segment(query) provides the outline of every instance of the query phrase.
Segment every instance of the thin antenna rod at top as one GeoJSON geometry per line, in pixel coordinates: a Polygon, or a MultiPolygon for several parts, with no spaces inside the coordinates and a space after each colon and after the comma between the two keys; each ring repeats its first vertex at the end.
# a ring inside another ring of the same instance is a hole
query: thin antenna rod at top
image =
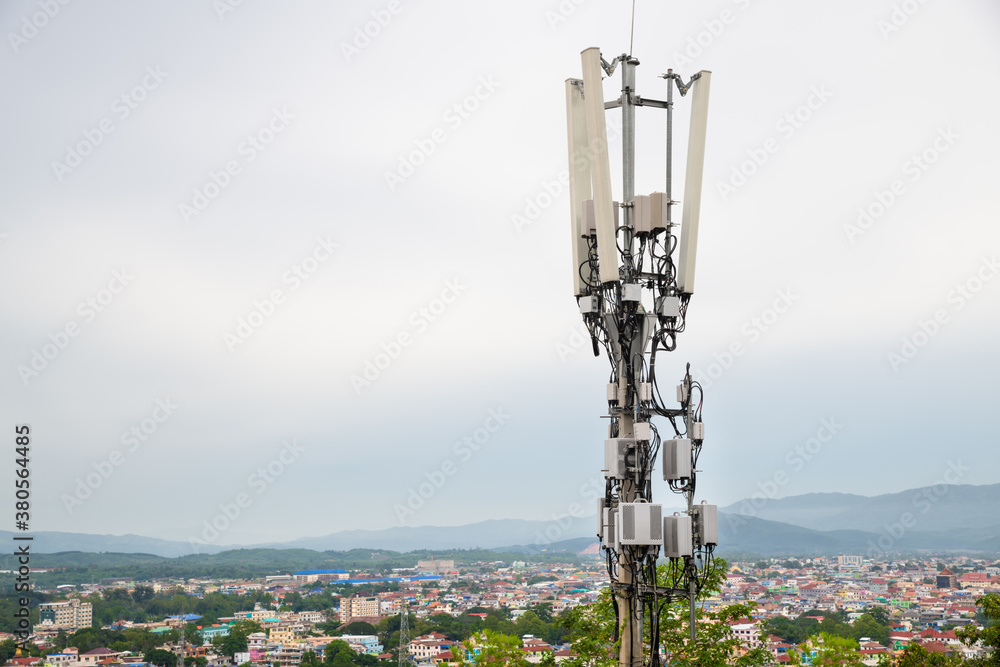
{"type": "Polygon", "coordinates": [[[633,0],[632,15],[631,24],[630,41],[629,56],[632,56],[634,37],[634,26],[635,10],[636,0],[633,0]]]}

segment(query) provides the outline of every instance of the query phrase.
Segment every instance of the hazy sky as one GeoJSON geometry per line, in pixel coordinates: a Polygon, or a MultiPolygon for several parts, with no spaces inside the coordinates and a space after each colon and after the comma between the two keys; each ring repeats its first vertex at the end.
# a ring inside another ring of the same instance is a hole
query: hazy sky
{"type": "MultiPolygon", "coordinates": [[[[570,278],[569,200],[558,180],[567,166],[563,80],[580,76],[580,50],[598,45],[607,59],[629,50],[630,3],[625,1],[331,2],[207,0],[74,2],[9,0],[0,5],[3,144],[0,165],[1,404],[13,470],[13,424],[32,425],[32,529],[137,534],[173,539],[203,538],[205,521],[224,526],[215,543],[255,543],[358,528],[458,524],[491,518],[549,519],[570,512],[590,513],[602,459],[607,364],[582,345],[570,278]]],[[[959,460],[963,484],[1000,483],[995,424],[1000,281],[997,179],[1000,148],[1000,7],[994,2],[724,0],[657,3],[638,0],[634,36],[640,95],[663,97],[663,71],[713,71],[697,288],[678,350],[656,365],[666,395],[691,361],[706,387],[706,440],[697,497],[725,505],[761,490],[781,496],[822,490],[875,494],[934,484],[959,460]]],[[[637,193],[662,190],[664,119],[661,111],[639,109],[637,193]]],[[[675,166],[683,171],[688,100],[678,100],[675,166]]],[[[621,88],[618,73],[604,84],[606,100],[621,88]]]]}

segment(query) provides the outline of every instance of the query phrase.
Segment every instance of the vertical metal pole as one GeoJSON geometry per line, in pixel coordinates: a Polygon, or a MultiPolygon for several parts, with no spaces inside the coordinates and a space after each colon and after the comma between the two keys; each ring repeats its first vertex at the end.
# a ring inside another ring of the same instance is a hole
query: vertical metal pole
{"type": "MultiPolygon", "coordinates": [[[[623,619],[619,660],[620,667],[634,667],[642,664],[642,626],[636,622],[638,614],[636,599],[627,592],[635,580],[635,558],[630,552],[630,547],[623,546],[619,561],[619,583],[627,590],[619,599],[619,606],[623,619]]],[[[618,437],[631,438],[634,434],[634,423],[631,414],[623,412],[619,415],[618,426],[618,437]]],[[[637,481],[631,479],[622,481],[620,496],[620,502],[634,502],[637,496],[637,481]]],[[[624,359],[627,352],[623,349],[619,364],[620,372],[619,381],[621,386],[630,381],[625,371],[624,359]]]]}
{"type": "Polygon", "coordinates": [[[624,54],[620,57],[622,64],[622,138],[623,160],[623,188],[622,201],[624,205],[623,212],[624,240],[623,247],[627,254],[626,280],[633,278],[632,263],[633,218],[634,212],[632,205],[634,194],[635,144],[635,107],[633,101],[635,90],[635,67],[639,64],[638,60],[624,54]]]}
{"type": "Polygon", "coordinates": [[[672,130],[673,104],[673,94],[674,82],[672,69],[668,69],[666,77],[667,85],[667,115],[666,138],[666,178],[665,191],[667,202],[667,224],[672,223],[672,130]]]}
{"type": "MultiPolygon", "coordinates": [[[[631,259],[633,252],[633,212],[635,155],[635,107],[633,101],[635,90],[635,68],[639,61],[623,53],[620,59],[622,66],[622,117],[623,195],[623,248],[627,255],[624,276],[626,283],[634,280],[634,266],[631,259]]],[[[620,667],[636,667],[643,663],[641,608],[635,595],[627,595],[620,606],[625,616],[619,660],[620,667]]],[[[637,396],[637,376],[627,376],[625,360],[632,354],[631,346],[622,345],[619,367],[621,371],[619,380],[627,395],[637,396]]],[[[636,579],[636,558],[623,550],[619,580],[622,585],[631,585],[636,579]]],[[[623,412],[619,417],[619,437],[634,437],[633,415],[623,412]]],[[[622,502],[635,502],[641,480],[637,478],[622,485],[622,502]]],[[[633,372],[640,372],[638,367],[633,372]]]]}
{"type": "MultiPolygon", "coordinates": [[[[695,577],[696,565],[693,555],[687,563],[689,609],[689,620],[690,640],[693,644],[696,640],[696,598],[697,594],[695,577]]],[[[684,378],[687,385],[687,408],[685,418],[687,434],[690,438],[693,431],[694,415],[693,390],[691,379],[689,375],[684,378]]],[[[687,510],[688,514],[693,520],[694,489],[687,491],[687,510]]],[[[696,471],[692,460],[691,484],[694,486],[696,471]]],[[[691,544],[694,545],[694,539],[691,544]]]]}

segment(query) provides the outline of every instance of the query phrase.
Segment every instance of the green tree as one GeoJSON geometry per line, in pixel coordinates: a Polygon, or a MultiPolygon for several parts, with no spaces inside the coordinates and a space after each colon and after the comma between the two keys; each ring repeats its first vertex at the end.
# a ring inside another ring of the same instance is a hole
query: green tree
{"type": "Polygon", "coordinates": [[[245,619],[231,625],[229,634],[223,637],[213,640],[213,644],[219,650],[221,654],[230,657],[237,653],[247,652],[248,647],[247,639],[249,635],[258,632],[263,632],[263,628],[259,623],[245,619]]]}
{"type": "Polygon", "coordinates": [[[551,623],[553,619],[552,610],[552,603],[545,602],[534,605],[531,609],[541,620],[547,623],[551,623]]]}
{"type": "Polygon", "coordinates": [[[888,626],[891,620],[888,612],[882,607],[873,606],[866,609],[866,614],[870,616],[878,623],[882,625],[888,626]]]}
{"type": "Polygon", "coordinates": [[[321,667],[322,662],[314,651],[308,650],[302,654],[300,662],[300,667],[321,667]]]}
{"type": "Polygon", "coordinates": [[[177,656],[173,653],[169,651],[161,649],[152,649],[145,654],[144,657],[146,661],[158,667],[176,667],[177,661],[177,656]]]}
{"type": "Polygon", "coordinates": [[[0,643],[0,665],[4,664],[11,658],[15,656],[17,647],[17,643],[12,639],[7,639],[0,643]]]}
{"type": "Polygon", "coordinates": [[[336,634],[357,635],[372,635],[377,634],[376,627],[364,621],[355,621],[338,629],[336,634]]]}
{"type": "Polygon", "coordinates": [[[105,601],[117,601],[119,602],[133,600],[127,589],[123,588],[111,588],[109,589],[104,589],[101,594],[105,601]]]}
{"type": "Polygon", "coordinates": [[[137,584],[133,590],[131,597],[136,604],[140,604],[146,601],[153,599],[156,595],[152,586],[147,585],[137,584]]]}
{"type": "Polygon", "coordinates": [[[459,667],[466,667],[470,665],[494,665],[499,664],[508,667],[531,667],[521,648],[520,640],[516,637],[489,630],[484,630],[471,638],[458,647],[453,647],[453,654],[458,653],[455,657],[459,667]],[[467,661],[464,654],[466,650],[473,658],[471,662],[467,661]]]}
{"type": "Polygon", "coordinates": [[[323,664],[327,667],[345,667],[355,664],[356,653],[350,648],[346,642],[338,640],[334,640],[329,643],[324,650],[324,657],[323,664]]]}
{"type": "Polygon", "coordinates": [[[957,667],[965,663],[959,655],[948,655],[929,652],[917,643],[913,643],[906,646],[900,655],[894,659],[887,659],[880,662],[886,667],[957,667]]]}
{"type": "Polygon", "coordinates": [[[802,664],[802,653],[809,656],[808,664],[814,667],[863,667],[861,655],[857,652],[858,643],[852,639],[837,636],[824,632],[817,636],[810,637],[807,641],[802,643],[798,652],[789,651],[790,658],[793,664],[802,664]]]}
{"type": "MultiPolygon", "coordinates": [[[[682,600],[663,604],[660,613],[659,640],[667,655],[667,664],[680,667],[735,665],[739,667],[754,667],[767,664],[772,656],[763,648],[743,646],[740,638],[735,635],[730,624],[738,619],[751,617],[755,608],[751,605],[731,605],[714,612],[701,609],[696,610],[696,641],[690,643],[689,612],[687,601],[682,600]]],[[[575,656],[562,663],[568,667],[613,667],[618,664],[619,642],[611,642],[615,629],[615,619],[609,591],[604,590],[595,604],[573,608],[563,615],[562,621],[569,631],[569,636],[575,656]]],[[[707,572],[701,597],[706,597],[719,589],[728,567],[723,559],[715,559],[715,565],[707,572]]],[[[672,564],[658,567],[658,576],[660,585],[669,585],[677,576],[676,566],[672,564]]]]}
{"type": "Polygon", "coordinates": [[[991,652],[989,657],[985,658],[981,664],[992,665],[1000,665],[1000,596],[996,593],[988,593],[976,600],[978,606],[984,619],[984,625],[982,629],[973,624],[969,624],[955,631],[957,637],[964,643],[969,646],[979,643],[987,650],[991,652]]]}
{"type": "Polygon", "coordinates": [[[867,637],[885,646],[889,646],[889,629],[885,626],[879,623],[869,614],[865,613],[853,623],[854,639],[860,641],[862,638],[867,637]]]}

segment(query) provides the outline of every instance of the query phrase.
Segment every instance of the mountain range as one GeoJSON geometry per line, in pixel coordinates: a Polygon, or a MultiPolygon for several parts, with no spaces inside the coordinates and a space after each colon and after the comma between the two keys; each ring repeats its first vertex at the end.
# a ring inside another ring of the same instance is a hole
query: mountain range
{"type": "MultiPolygon", "coordinates": [[[[1000,485],[941,485],[870,497],[838,493],[817,493],[774,499],[760,495],[720,508],[720,553],[735,552],[780,556],[849,553],[869,555],[926,551],[969,551],[1000,554],[1000,485]]],[[[405,552],[421,549],[439,550],[479,548],[526,554],[547,551],[583,552],[594,550],[595,520],[594,516],[547,521],[493,520],[460,526],[395,527],[382,530],[351,530],[279,543],[199,546],[197,550],[187,543],[133,535],[100,535],[60,532],[34,532],[33,552],[40,553],[75,551],[102,553],[140,553],[171,557],[244,548],[302,549],[321,551],[346,551],[357,548],[380,549],[405,552]]],[[[0,530],[0,538],[9,539],[13,534],[0,530]]]]}

